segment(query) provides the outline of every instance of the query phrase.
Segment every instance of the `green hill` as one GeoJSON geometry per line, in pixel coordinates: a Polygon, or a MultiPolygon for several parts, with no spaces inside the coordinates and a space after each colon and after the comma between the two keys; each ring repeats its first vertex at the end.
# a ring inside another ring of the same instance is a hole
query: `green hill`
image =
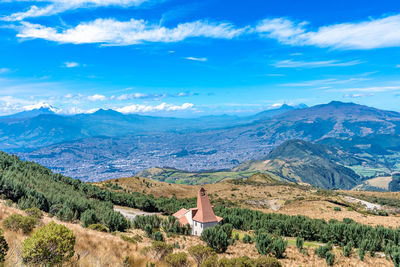
{"type": "Polygon", "coordinates": [[[351,169],[337,163],[335,159],[335,155],[338,151],[330,147],[322,145],[314,144],[300,140],[291,140],[285,142],[273,150],[265,159],[256,161],[250,161],[240,165],[233,170],[238,171],[244,171],[265,172],[273,176],[282,178],[291,181],[299,183],[307,183],[319,187],[331,189],[333,188],[350,189],[359,183],[360,177],[351,169]]]}

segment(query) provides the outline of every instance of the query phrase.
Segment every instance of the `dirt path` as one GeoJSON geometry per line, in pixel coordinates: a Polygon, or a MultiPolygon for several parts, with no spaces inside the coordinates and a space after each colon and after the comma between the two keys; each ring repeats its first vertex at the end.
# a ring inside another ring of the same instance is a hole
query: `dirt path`
{"type": "Polygon", "coordinates": [[[156,215],[160,215],[162,213],[156,213],[146,212],[136,209],[120,206],[114,206],[114,211],[119,212],[126,218],[132,221],[136,218],[135,217],[139,215],[144,216],[156,215]]]}

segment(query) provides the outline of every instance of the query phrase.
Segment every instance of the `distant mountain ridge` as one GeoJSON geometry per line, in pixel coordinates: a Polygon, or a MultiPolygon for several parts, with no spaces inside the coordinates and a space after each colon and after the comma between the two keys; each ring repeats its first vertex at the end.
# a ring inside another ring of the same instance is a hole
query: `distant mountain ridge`
{"type": "Polygon", "coordinates": [[[130,114],[126,115],[111,109],[107,110],[102,109],[90,114],[80,114],[69,116],[56,114],[53,107],[40,108],[29,111],[25,111],[12,115],[0,117],[0,149],[11,151],[14,149],[27,148],[32,148],[51,145],[57,143],[85,138],[100,136],[116,137],[131,134],[146,134],[173,131],[185,131],[213,129],[241,125],[253,122],[257,120],[264,119],[295,109],[296,108],[285,105],[276,109],[264,111],[255,115],[242,117],[228,115],[212,116],[207,116],[196,118],[180,118],[148,116],[135,114],[130,114]]]}
{"type": "MultiPolygon", "coordinates": [[[[91,120],[78,120],[89,125],[68,128],[68,134],[71,134],[71,141],[59,143],[33,150],[26,153],[18,153],[22,158],[35,161],[69,176],[86,180],[99,180],[133,175],[148,168],[166,166],[190,172],[210,170],[230,169],[244,162],[265,158],[269,152],[286,141],[296,139],[329,145],[336,149],[329,160],[350,168],[362,177],[371,178],[380,174],[386,175],[399,170],[400,148],[399,140],[400,132],[400,113],[380,110],[352,103],[333,102],[306,108],[283,111],[270,117],[247,119],[236,124],[232,124],[229,116],[225,116],[217,122],[215,117],[208,117],[198,120],[197,129],[184,123],[194,121],[189,119],[173,119],[173,124],[162,124],[168,118],[146,117],[135,115],[130,116],[122,115],[124,119],[114,122],[102,113],[91,116],[91,120]],[[93,135],[111,131],[123,127],[119,136],[104,135],[99,137],[93,135]],[[153,131],[142,132],[143,127],[148,125],[153,131]],[[369,140],[375,144],[369,148],[365,143],[369,140]],[[76,130],[75,136],[83,136],[80,140],[72,139],[76,130]],[[179,127],[169,127],[176,122],[180,123],[179,127]],[[216,125],[222,126],[221,121],[227,126],[212,128],[216,125]],[[387,140],[387,145],[379,146],[385,142],[378,140],[387,140]],[[162,128],[170,130],[154,132],[162,128]],[[138,125],[137,129],[128,125],[138,125]],[[130,131],[135,133],[124,134],[130,131]]],[[[50,129],[45,132],[56,136],[60,131],[50,129]]],[[[27,132],[29,142],[30,137],[36,138],[35,133],[27,132]]],[[[28,121],[34,121],[50,115],[42,115],[28,121]]],[[[42,144],[46,144],[47,139],[44,138],[42,144]]],[[[48,141],[54,140],[51,135],[48,141]]]]}

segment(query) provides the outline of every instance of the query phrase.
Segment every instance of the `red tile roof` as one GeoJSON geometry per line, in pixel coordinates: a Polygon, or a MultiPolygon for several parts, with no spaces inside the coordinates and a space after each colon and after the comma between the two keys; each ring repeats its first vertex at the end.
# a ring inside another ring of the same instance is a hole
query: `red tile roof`
{"type": "Polygon", "coordinates": [[[190,223],[188,221],[186,217],[187,216],[182,216],[182,217],[178,219],[179,223],[183,226],[184,226],[190,223]]]}
{"type": "Polygon", "coordinates": [[[214,222],[218,222],[223,219],[221,218],[216,218],[218,217],[214,214],[212,206],[204,188],[201,188],[198,193],[197,204],[197,209],[198,209],[193,219],[194,220],[198,222],[205,223],[214,222]]]}
{"type": "Polygon", "coordinates": [[[179,219],[180,218],[189,211],[187,210],[183,208],[181,209],[172,215],[175,217],[179,219]]]}

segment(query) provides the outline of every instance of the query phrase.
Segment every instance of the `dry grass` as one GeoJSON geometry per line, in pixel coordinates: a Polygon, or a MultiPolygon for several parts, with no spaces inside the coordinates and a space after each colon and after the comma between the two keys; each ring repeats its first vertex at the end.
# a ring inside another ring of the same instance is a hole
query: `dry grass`
{"type": "MultiPolygon", "coordinates": [[[[114,235],[109,233],[103,233],[83,228],[78,224],[61,222],[55,219],[45,215],[42,221],[45,225],[52,221],[66,226],[73,231],[77,239],[75,247],[76,254],[71,262],[65,266],[83,266],[94,267],[123,266],[123,262],[126,256],[130,257],[130,266],[145,267],[147,262],[152,262],[161,267],[166,267],[167,263],[155,260],[151,257],[151,253],[144,255],[141,252],[142,248],[151,245],[152,240],[145,237],[143,230],[132,229],[123,234],[130,236],[139,235],[143,237],[143,241],[137,244],[133,244],[122,240],[119,233],[114,235]]],[[[309,255],[300,254],[294,245],[289,245],[287,252],[286,258],[280,260],[283,266],[326,266],[324,259],[319,259],[315,256],[312,248],[308,249],[309,255]]],[[[27,237],[22,234],[9,231],[5,231],[5,237],[10,247],[6,260],[6,266],[23,266],[21,259],[21,242],[27,237]]],[[[352,258],[344,258],[338,248],[335,252],[336,258],[336,266],[392,266],[392,263],[383,258],[366,256],[365,261],[361,262],[355,254],[352,258]]],[[[218,255],[221,257],[225,257],[229,258],[243,256],[248,256],[254,258],[260,257],[254,244],[245,244],[240,241],[236,241],[235,245],[229,247],[226,253],[218,255]]],[[[187,248],[200,244],[205,245],[205,243],[195,236],[178,236],[167,237],[166,242],[170,244],[178,243],[180,247],[174,250],[174,252],[187,252],[187,248]]],[[[5,218],[11,214],[18,213],[23,214],[21,210],[5,206],[3,202],[0,203],[0,222],[5,218]]],[[[195,266],[194,260],[189,257],[190,262],[190,266],[195,266]]],[[[244,232],[239,233],[242,237],[244,232]]]]}
{"type": "MultiPolygon", "coordinates": [[[[328,220],[333,219],[341,220],[344,218],[350,218],[360,223],[373,226],[379,225],[396,228],[400,225],[400,217],[397,215],[391,215],[387,217],[365,214],[355,211],[348,211],[344,206],[340,212],[334,212],[333,209],[336,205],[327,200],[332,200],[343,201],[336,197],[328,197],[317,195],[315,190],[305,189],[299,187],[282,185],[277,186],[265,185],[235,185],[226,180],[219,183],[203,185],[212,199],[219,198],[232,201],[240,206],[259,210],[265,212],[276,212],[289,215],[304,215],[309,217],[328,220]],[[277,210],[275,206],[282,206],[277,210]]],[[[132,191],[143,192],[154,195],[157,197],[164,196],[169,197],[175,194],[177,198],[192,198],[197,196],[197,192],[200,186],[169,184],[144,178],[120,178],[117,183],[127,190],[132,191]],[[148,188],[146,184],[151,184],[148,188]]],[[[400,199],[400,192],[370,192],[348,191],[338,191],[358,197],[361,194],[400,199]]],[[[116,180],[110,180],[113,184],[116,180]]]]}
{"type": "MultiPolygon", "coordinates": [[[[154,262],[158,266],[166,266],[165,263],[159,262],[148,258],[140,253],[140,248],[145,244],[134,244],[124,241],[117,235],[113,235],[109,233],[104,233],[91,230],[82,227],[78,224],[61,222],[46,215],[42,220],[42,223],[46,224],[52,221],[64,225],[73,231],[76,236],[75,255],[68,266],[101,267],[106,267],[123,266],[123,262],[126,256],[130,257],[131,266],[146,266],[146,262],[154,262]]],[[[6,266],[23,266],[21,260],[21,242],[27,237],[22,234],[9,231],[5,231],[5,237],[10,249],[6,259],[6,266]]],[[[11,214],[18,213],[23,214],[23,212],[17,209],[5,206],[2,202],[0,205],[0,222],[5,218],[11,214]]]]}

